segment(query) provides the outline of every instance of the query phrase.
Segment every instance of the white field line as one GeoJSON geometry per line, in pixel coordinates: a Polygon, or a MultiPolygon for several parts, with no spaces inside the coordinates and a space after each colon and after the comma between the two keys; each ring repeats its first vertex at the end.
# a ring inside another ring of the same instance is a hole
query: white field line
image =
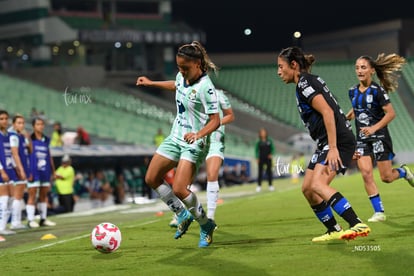
{"type": "MultiPolygon", "coordinates": [[[[130,209],[129,207],[123,208],[119,208],[121,213],[149,212],[153,211],[168,210],[168,208],[163,202],[159,202],[153,206],[149,206],[142,208],[130,209]]],[[[34,251],[49,247],[60,244],[76,240],[90,236],[90,234],[85,234],[83,235],[64,240],[62,240],[40,246],[21,251],[16,253],[25,253],[34,251]]],[[[248,195],[264,195],[261,193],[246,191],[240,191],[242,192],[228,193],[229,194],[223,193],[223,199],[229,198],[233,198],[248,195]]],[[[159,219],[154,220],[138,224],[129,226],[126,228],[131,228],[143,225],[151,224],[159,221],[159,219]]],[[[279,192],[283,192],[292,190],[301,186],[299,185],[295,185],[282,189],[276,191],[279,192]]],[[[85,213],[81,215],[88,215],[92,214],[98,210],[90,210],[82,213],[85,213]]],[[[112,210],[117,208],[106,208],[105,211],[112,210]]],[[[98,213],[103,211],[101,209],[98,213]]],[[[270,195],[270,193],[267,194],[270,195]]]]}
{"type": "MultiPolygon", "coordinates": [[[[69,239],[57,241],[52,243],[47,244],[36,247],[21,251],[17,252],[18,253],[25,253],[34,251],[49,247],[60,244],[73,241],[76,240],[88,237],[91,234],[86,234],[78,236],[69,239]]],[[[151,221],[150,221],[127,227],[127,228],[131,228],[144,225],[150,224],[160,221],[158,220],[153,220],[151,221]]]]}

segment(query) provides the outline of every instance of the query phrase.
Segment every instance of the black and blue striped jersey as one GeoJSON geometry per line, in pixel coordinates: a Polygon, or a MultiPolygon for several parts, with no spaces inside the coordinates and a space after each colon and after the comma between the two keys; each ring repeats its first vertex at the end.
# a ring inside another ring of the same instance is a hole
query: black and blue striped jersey
{"type": "Polygon", "coordinates": [[[297,105],[302,121],[304,124],[313,140],[323,144],[327,144],[327,133],[322,115],[312,107],[311,102],[316,95],[322,95],[327,103],[332,109],[334,111],[337,139],[337,143],[354,143],[355,139],[350,122],[346,118],[337,101],[327,86],[324,80],[318,76],[303,72],[300,75],[296,88],[296,93],[297,105]]]}
{"type": "Polygon", "coordinates": [[[374,82],[372,82],[370,86],[362,93],[359,89],[359,84],[354,86],[349,89],[349,98],[351,102],[355,116],[355,122],[357,137],[358,140],[367,140],[380,138],[389,137],[389,132],[387,126],[386,126],[367,138],[359,131],[363,127],[367,127],[372,126],[379,122],[385,115],[383,108],[383,106],[387,105],[390,101],[389,95],[387,93],[381,86],[374,82]]]}

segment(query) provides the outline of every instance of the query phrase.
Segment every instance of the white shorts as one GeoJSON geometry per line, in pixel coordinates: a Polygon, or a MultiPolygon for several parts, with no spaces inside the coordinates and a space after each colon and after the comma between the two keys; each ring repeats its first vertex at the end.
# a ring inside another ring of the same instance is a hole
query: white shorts
{"type": "Polygon", "coordinates": [[[27,184],[27,188],[31,188],[44,187],[51,187],[50,182],[43,182],[39,181],[36,181],[32,182],[28,182],[27,184]]]}

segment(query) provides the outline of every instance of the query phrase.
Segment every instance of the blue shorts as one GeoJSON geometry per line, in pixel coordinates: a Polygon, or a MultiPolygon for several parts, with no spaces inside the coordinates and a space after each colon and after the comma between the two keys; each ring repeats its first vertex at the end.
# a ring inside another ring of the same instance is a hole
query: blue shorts
{"type": "MultiPolygon", "coordinates": [[[[14,183],[18,180],[17,175],[17,174],[14,168],[12,169],[5,169],[6,174],[8,175],[9,181],[7,183],[13,184],[14,183]]],[[[0,183],[5,183],[1,176],[0,177],[0,183]]]]}

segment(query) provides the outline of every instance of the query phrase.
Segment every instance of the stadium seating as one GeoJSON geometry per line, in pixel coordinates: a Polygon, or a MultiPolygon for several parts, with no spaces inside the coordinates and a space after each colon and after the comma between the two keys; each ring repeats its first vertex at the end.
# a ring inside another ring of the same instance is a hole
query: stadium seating
{"type": "MultiPolygon", "coordinates": [[[[152,145],[153,136],[160,126],[165,133],[169,133],[170,127],[175,115],[159,107],[148,103],[133,95],[129,95],[105,88],[80,88],[76,91],[61,92],[46,88],[26,81],[14,79],[4,75],[0,75],[1,88],[0,95],[0,107],[8,109],[12,106],[27,117],[32,107],[43,110],[47,116],[63,123],[66,128],[74,128],[81,125],[91,132],[103,137],[115,138],[119,143],[133,143],[147,145],[152,145]],[[89,95],[93,103],[81,103],[79,97],[83,94],[89,95]],[[78,94],[77,102],[73,103],[73,96],[78,94]]],[[[259,66],[242,66],[222,67],[218,76],[211,76],[217,86],[225,90],[235,109],[239,109],[265,120],[277,120],[300,129],[304,130],[296,109],[296,99],[294,93],[294,84],[286,85],[277,77],[276,66],[274,64],[259,66]]],[[[337,99],[345,113],[352,107],[348,98],[348,88],[357,82],[353,67],[353,61],[342,61],[344,62],[316,63],[313,68],[312,73],[322,76],[337,99]]],[[[398,93],[391,93],[391,99],[394,107],[397,112],[397,117],[389,126],[394,142],[395,151],[401,151],[414,150],[414,142],[411,138],[414,123],[398,93]]],[[[226,137],[226,153],[232,155],[253,156],[254,140],[247,139],[229,133],[226,137]]],[[[404,68],[403,75],[408,83],[414,83],[414,61],[410,61],[408,66],[404,68]]]]}
{"type": "Polygon", "coordinates": [[[409,59],[403,69],[402,73],[410,88],[413,95],[414,95],[414,59],[409,59]]]}
{"type": "MultiPolygon", "coordinates": [[[[167,24],[162,20],[158,18],[142,18],[138,19],[122,18],[116,18],[116,26],[119,27],[134,29],[141,29],[157,31],[164,31],[169,30],[173,31],[178,29],[172,24],[167,24]]],[[[91,17],[73,16],[60,16],[58,17],[71,27],[75,29],[85,29],[94,30],[108,28],[110,24],[100,17],[91,17]]]]}
{"type": "MultiPolygon", "coordinates": [[[[304,129],[299,117],[296,108],[296,99],[294,93],[294,84],[286,85],[280,80],[276,73],[276,65],[264,65],[262,66],[240,66],[222,67],[218,76],[212,78],[219,88],[229,91],[236,98],[248,103],[256,110],[261,110],[267,114],[280,121],[300,129],[304,129]]],[[[348,89],[353,85],[357,83],[354,70],[353,61],[344,61],[342,62],[316,63],[312,69],[312,73],[322,76],[335,96],[345,114],[352,107],[348,97],[348,89]]],[[[393,138],[395,151],[401,151],[414,150],[414,141],[411,137],[414,129],[414,122],[407,110],[398,93],[392,93],[391,98],[394,108],[397,112],[397,116],[389,126],[393,138]]],[[[410,68],[403,73],[410,74],[410,68]]]]}
{"type": "MultiPolygon", "coordinates": [[[[65,129],[75,129],[79,126],[83,126],[90,133],[106,138],[112,138],[121,143],[129,143],[147,145],[153,145],[153,137],[159,127],[165,133],[169,133],[171,125],[175,115],[156,106],[149,104],[134,96],[107,89],[90,89],[82,88],[65,92],[57,91],[26,81],[0,74],[1,87],[0,92],[0,107],[5,109],[12,113],[18,112],[29,118],[32,107],[44,112],[50,121],[60,121],[65,129]],[[82,95],[89,95],[91,102],[80,101],[82,95]]],[[[226,152],[231,155],[248,156],[255,154],[252,148],[254,141],[244,141],[239,137],[229,134],[226,141],[226,152]]]]}

